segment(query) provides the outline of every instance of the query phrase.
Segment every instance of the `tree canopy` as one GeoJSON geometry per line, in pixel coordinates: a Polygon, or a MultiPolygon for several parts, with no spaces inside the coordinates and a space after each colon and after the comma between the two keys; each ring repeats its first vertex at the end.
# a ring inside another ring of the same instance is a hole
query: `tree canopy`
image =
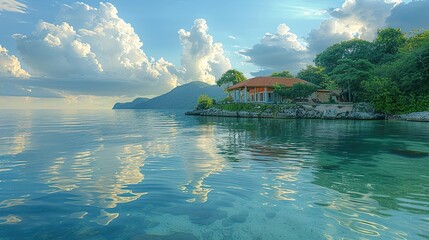
{"type": "Polygon", "coordinates": [[[320,86],[325,82],[327,81],[329,77],[328,76],[325,72],[323,67],[319,66],[317,66],[307,65],[306,68],[301,70],[297,75],[298,78],[305,80],[312,83],[320,86]]]}
{"type": "Polygon", "coordinates": [[[398,52],[399,52],[400,48],[404,46],[406,42],[405,34],[400,31],[400,29],[386,28],[387,29],[378,30],[376,39],[373,42],[373,51],[372,62],[377,64],[380,63],[384,63],[394,59],[398,52]]]}
{"type": "Polygon", "coordinates": [[[298,83],[291,86],[293,87],[287,88],[283,85],[281,85],[277,84],[273,85],[274,93],[282,97],[283,98],[287,98],[293,100],[299,98],[306,98],[312,94],[312,93],[318,89],[315,85],[306,84],[302,83],[298,83]]]}
{"type": "Polygon", "coordinates": [[[342,59],[338,61],[338,65],[332,71],[331,75],[335,82],[341,87],[346,90],[347,94],[348,101],[352,101],[356,100],[358,94],[361,89],[361,82],[370,78],[372,73],[371,72],[374,67],[368,60],[358,59],[360,60],[342,59]]]}
{"type": "Polygon", "coordinates": [[[275,72],[271,74],[271,77],[279,77],[290,78],[294,78],[294,75],[289,72],[288,70],[285,70],[281,72],[275,72]]]}
{"type": "MultiPolygon", "coordinates": [[[[371,42],[359,39],[354,39],[334,44],[316,56],[314,60],[315,66],[308,65],[298,73],[297,77],[303,79],[327,89],[332,90],[340,88],[343,92],[341,100],[352,101],[364,101],[371,102],[377,111],[391,114],[406,113],[420,111],[429,111],[429,30],[418,33],[408,37],[399,29],[390,28],[378,30],[376,38],[371,42]]],[[[283,86],[274,86],[274,92],[283,97],[291,99],[306,97],[316,89],[309,89],[314,86],[296,84],[290,89],[283,86]]],[[[218,85],[229,83],[235,84],[241,80],[228,72],[218,81],[218,85]]],[[[288,71],[283,71],[270,75],[274,77],[295,77],[288,71]]]]}
{"type": "MultiPolygon", "coordinates": [[[[398,29],[388,28],[378,30],[376,38],[371,42],[355,39],[335,44],[329,47],[315,58],[316,67],[320,67],[324,70],[319,76],[325,74],[329,77],[320,84],[325,88],[337,85],[347,96],[342,100],[357,101],[368,101],[372,103],[376,110],[390,114],[397,113],[405,113],[413,111],[429,111],[429,30],[408,37],[398,29]]],[[[308,69],[303,69],[298,76],[303,79],[307,78],[308,69]]]]}
{"type": "Polygon", "coordinates": [[[239,71],[234,69],[230,69],[222,75],[220,79],[216,82],[218,86],[221,86],[226,84],[228,86],[233,85],[246,80],[242,72],[239,71]]]}
{"type": "Polygon", "coordinates": [[[197,109],[199,110],[208,109],[212,107],[213,105],[213,99],[211,98],[207,95],[201,95],[198,97],[197,104],[197,109]]]}
{"type": "Polygon", "coordinates": [[[356,60],[363,59],[369,59],[371,52],[372,46],[371,42],[359,39],[353,39],[351,40],[342,42],[329,47],[324,51],[316,56],[315,60],[316,66],[324,67],[328,75],[337,65],[339,60],[344,59],[356,60]]]}

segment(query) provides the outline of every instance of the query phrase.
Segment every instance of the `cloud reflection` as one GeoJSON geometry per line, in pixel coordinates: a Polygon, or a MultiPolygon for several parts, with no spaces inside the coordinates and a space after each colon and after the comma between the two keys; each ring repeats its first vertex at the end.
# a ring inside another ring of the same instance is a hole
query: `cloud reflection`
{"type": "Polygon", "coordinates": [[[212,189],[209,185],[205,184],[205,180],[212,175],[221,172],[225,167],[225,159],[217,153],[215,137],[215,126],[209,125],[201,126],[201,134],[198,135],[195,140],[195,145],[199,151],[198,156],[204,156],[203,160],[195,157],[197,156],[187,156],[184,161],[187,182],[179,188],[186,193],[191,193],[194,197],[186,201],[191,202],[198,202],[205,203],[208,199],[208,195],[212,189]]]}
{"type": "MultiPolygon", "coordinates": [[[[143,146],[138,144],[130,144],[111,149],[105,148],[102,141],[99,146],[94,147],[95,150],[89,150],[77,152],[71,156],[58,157],[53,161],[53,165],[47,169],[47,184],[54,190],[49,193],[54,193],[60,191],[67,191],[73,193],[76,197],[69,204],[85,206],[96,206],[101,208],[100,213],[93,221],[101,225],[107,225],[116,218],[119,217],[119,213],[108,212],[104,209],[114,209],[117,205],[134,201],[138,199],[146,193],[142,192],[135,192],[128,189],[128,185],[138,184],[144,180],[144,175],[141,171],[147,156],[143,146]]],[[[77,212],[72,214],[75,218],[83,218],[87,216],[87,212],[77,212]]]]}

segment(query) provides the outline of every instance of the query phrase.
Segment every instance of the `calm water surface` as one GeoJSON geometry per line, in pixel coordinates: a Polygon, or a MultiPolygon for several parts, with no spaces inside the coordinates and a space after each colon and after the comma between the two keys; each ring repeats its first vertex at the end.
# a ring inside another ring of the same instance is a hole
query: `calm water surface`
{"type": "Polygon", "coordinates": [[[429,123],[369,121],[286,120],[219,118],[184,116],[182,111],[126,111],[11,111],[1,110],[0,115],[0,239],[277,239],[429,239],[429,123]]]}

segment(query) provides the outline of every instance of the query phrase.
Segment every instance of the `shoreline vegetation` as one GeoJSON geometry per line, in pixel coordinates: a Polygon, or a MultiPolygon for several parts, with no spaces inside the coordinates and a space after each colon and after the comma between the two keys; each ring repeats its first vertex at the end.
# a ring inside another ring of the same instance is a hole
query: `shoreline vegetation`
{"type": "MultiPolygon", "coordinates": [[[[400,29],[388,28],[378,30],[376,38],[371,42],[359,39],[345,41],[332,45],[316,56],[314,60],[315,66],[310,65],[303,69],[295,76],[287,70],[277,73],[272,73],[271,77],[292,78],[296,77],[316,86],[312,88],[309,84],[273,85],[274,104],[268,104],[248,103],[249,99],[254,102],[254,98],[248,98],[249,90],[244,88],[244,94],[238,98],[229,98],[216,102],[208,96],[200,96],[196,110],[185,113],[191,115],[235,117],[271,118],[349,119],[358,120],[369,120],[384,119],[429,122],[429,30],[407,34],[403,33],[400,29]],[[328,100],[314,101],[311,95],[318,89],[332,92],[328,100]],[[305,98],[307,102],[301,102],[305,98]]],[[[226,86],[225,90],[229,91],[242,82],[246,80],[238,70],[228,70],[217,82],[218,86],[226,86]]],[[[267,86],[263,86],[265,96],[267,93],[267,86]]],[[[252,94],[258,90],[254,88],[252,94]]]]}
{"type": "Polygon", "coordinates": [[[394,115],[376,112],[370,103],[359,103],[321,104],[296,103],[274,104],[237,103],[224,103],[222,104],[213,104],[207,108],[197,107],[195,110],[184,113],[187,115],[208,116],[227,117],[258,118],[296,119],[320,119],[343,120],[397,120],[414,121],[429,122],[429,112],[415,112],[407,114],[394,115]]]}

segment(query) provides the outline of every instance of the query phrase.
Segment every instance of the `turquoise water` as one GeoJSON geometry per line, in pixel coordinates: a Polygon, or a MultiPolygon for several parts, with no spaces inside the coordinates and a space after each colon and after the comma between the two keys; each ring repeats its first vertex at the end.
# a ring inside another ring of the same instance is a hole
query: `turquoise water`
{"type": "Polygon", "coordinates": [[[429,239],[429,123],[366,121],[293,120],[217,118],[185,116],[182,111],[123,110],[93,111],[2,111],[0,113],[0,239],[277,239],[429,239]]]}

